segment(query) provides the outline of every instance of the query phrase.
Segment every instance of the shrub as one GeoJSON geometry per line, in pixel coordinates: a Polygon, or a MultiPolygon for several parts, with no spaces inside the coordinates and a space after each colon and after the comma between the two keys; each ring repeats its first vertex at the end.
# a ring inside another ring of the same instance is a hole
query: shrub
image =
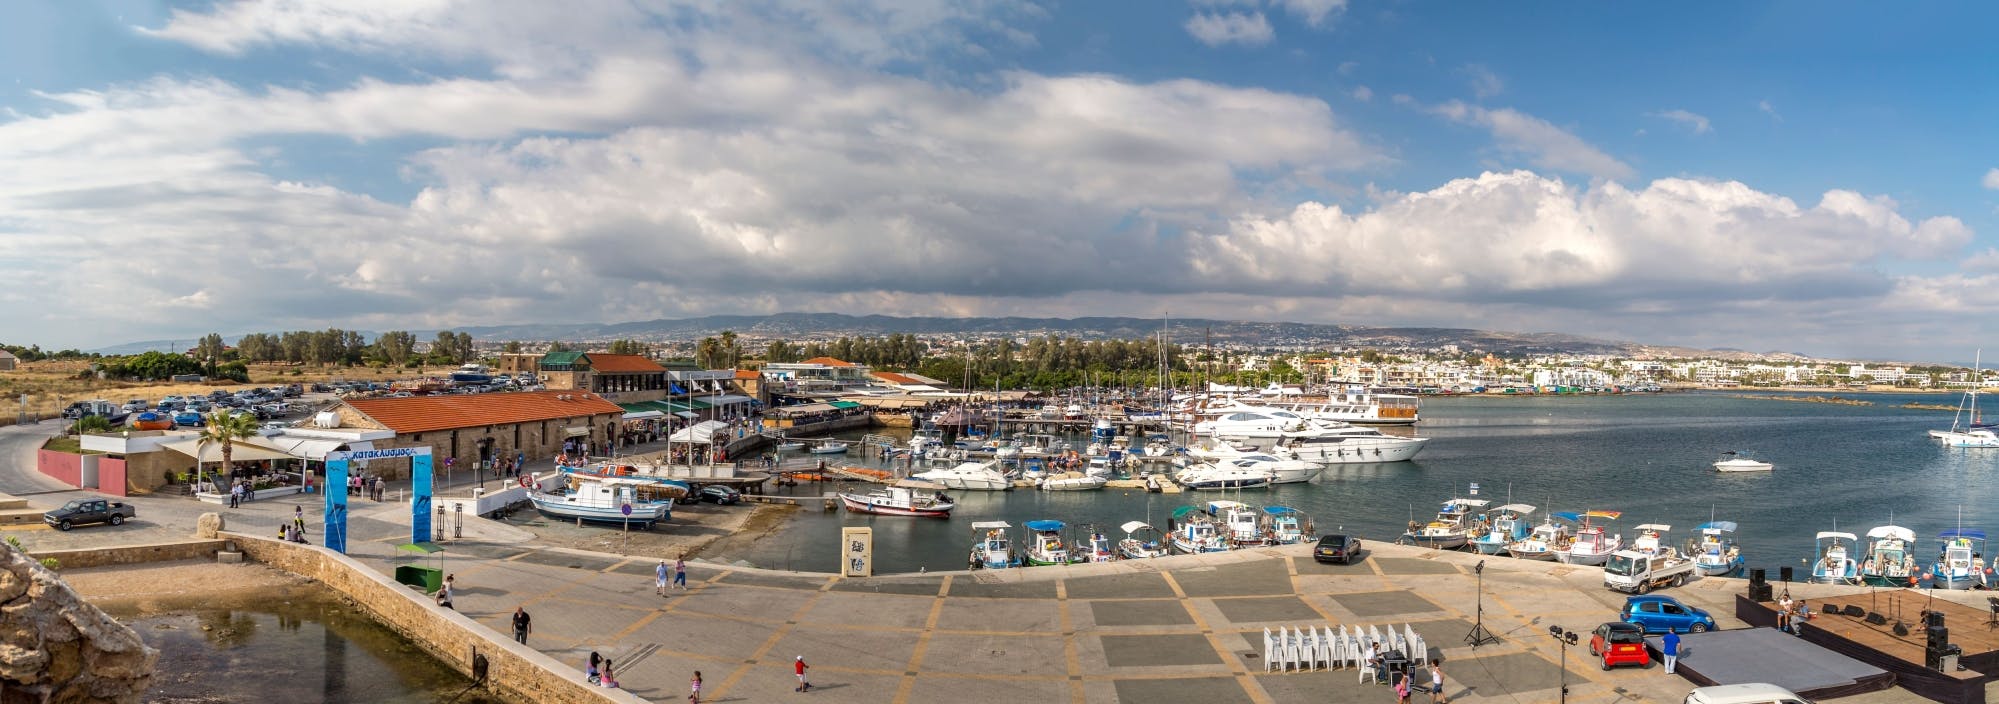
{"type": "Polygon", "coordinates": [[[60,569],[60,562],[57,558],[43,558],[38,562],[45,568],[52,571],[56,571],[60,569]]]}

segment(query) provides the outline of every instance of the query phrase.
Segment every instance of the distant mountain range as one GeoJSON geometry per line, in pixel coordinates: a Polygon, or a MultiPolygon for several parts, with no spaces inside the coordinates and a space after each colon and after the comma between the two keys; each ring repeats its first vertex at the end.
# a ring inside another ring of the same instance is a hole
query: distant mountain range
{"type": "MultiPolygon", "coordinates": [[[[630,339],[652,342],[693,340],[732,329],[744,338],[801,340],[901,333],[922,335],[1019,336],[1063,335],[1086,338],[1147,338],[1159,333],[1163,324],[1170,324],[1170,337],[1178,343],[1288,348],[1355,347],[1432,349],[1454,344],[1463,351],[1483,350],[1505,354],[1563,353],[1624,355],[1761,357],[1741,351],[1720,352],[1607,340],[1557,333],[1514,333],[1455,328],[1408,327],[1404,328],[1279,322],[1113,317],[1052,318],[999,317],[985,318],[863,316],[829,313],[781,313],[769,315],[724,315],[617,323],[544,323],[454,328],[484,342],[558,340],[583,343],[630,339]]],[[[131,354],[152,349],[171,350],[192,347],[196,339],[133,342],[94,350],[107,354],[131,354]]],[[[435,331],[412,331],[420,342],[435,337],[435,331]]],[[[363,331],[371,341],[376,333],[363,331]]],[[[225,336],[231,344],[238,336],[225,336]]]]}

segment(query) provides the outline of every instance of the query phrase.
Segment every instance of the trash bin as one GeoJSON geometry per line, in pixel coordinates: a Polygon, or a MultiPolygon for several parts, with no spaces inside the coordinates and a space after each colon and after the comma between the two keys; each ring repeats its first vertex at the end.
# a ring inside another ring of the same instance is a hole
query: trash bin
{"type": "Polygon", "coordinates": [[[443,581],[443,573],[441,569],[409,565],[403,565],[396,568],[395,579],[400,583],[421,588],[426,594],[435,592],[441,588],[443,581]]]}

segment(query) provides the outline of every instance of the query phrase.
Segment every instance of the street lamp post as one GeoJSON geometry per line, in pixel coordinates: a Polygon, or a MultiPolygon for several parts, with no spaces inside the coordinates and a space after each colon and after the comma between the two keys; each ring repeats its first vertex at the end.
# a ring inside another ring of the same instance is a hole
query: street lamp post
{"type": "Polygon", "coordinates": [[[1549,626],[1549,633],[1557,640],[1560,653],[1559,697],[1562,704],[1566,704],[1568,689],[1566,682],[1566,647],[1578,643],[1578,634],[1572,630],[1566,630],[1559,626],[1549,626]]]}

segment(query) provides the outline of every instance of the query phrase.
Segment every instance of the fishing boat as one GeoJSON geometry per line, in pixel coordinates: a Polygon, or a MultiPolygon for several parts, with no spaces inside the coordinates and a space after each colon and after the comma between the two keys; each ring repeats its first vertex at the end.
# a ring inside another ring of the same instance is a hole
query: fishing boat
{"type": "Polygon", "coordinates": [[[1265,538],[1261,528],[1261,519],[1257,509],[1237,501],[1227,500],[1207,501],[1206,512],[1219,522],[1224,536],[1232,547],[1240,547],[1264,544],[1265,538]]]}
{"type": "Polygon", "coordinates": [[[1938,536],[1943,542],[1938,561],[1931,566],[1929,577],[1934,588],[1957,590],[1989,587],[1987,575],[1982,561],[1982,553],[1986,539],[1985,533],[1978,529],[1953,528],[1942,532],[1938,536]]]}
{"type": "Polygon", "coordinates": [[[1144,559],[1165,556],[1168,552],[1164,534],[1156,528],[1142,521],[1130,521],[1119,527],[1127,536],[1118,542],[1117,549],[1122,559],[1144,559]]]}
{"type": "Polygon", "coordinates": [[[778,442],[774,445],[774,449],[780,452],[795,451],[806,449],[806,443],[797,441],[786,440],[778,442]]]}
{"type": "Polygon", "coordinates": [[[1489,504],[1489,500],[1454,498],[1443,503],[1435,519],[1426,524],[1419,525],[1414,521],[1410,522],[1408,531],[1404,533],[1398,542],[1436,549],[1460,549],[1469,541],[1471,530],[1470,513],[1489,504]]]}
{"type": "Polygon", "coordinates": [[[1172,549],[1185,554],[1192,554],[1225,551],[1229,549],[1227,542],[1210,515],[1197,506],[1180,506],[1173,511],[1170,542],[1172,549]]]}
{"type": "Polygon", "coordinates": [[[1673,557],[1676,552],[1665,536],[1672,528],[1667,524],[1642,524],[1634,528],[1635,536],[1629,549],[1649,557],[1673,557]]]}
{"type": "Polygon", "coordinates": [[[130,422],[133,429],[140,430],[165,430],[173,428],[175,424],[170,414],[148,411],[135,414],[130,422]]]}
{"type": "Polygon", "coordinates": [[[1811,582],[1825,584],[1857,584],[1859,580],[1858,566],[1852,556],[1859,539],[1852,533],[1832,531],[1816,533],[1815,540],[1818,546],[1818,557],[1813,563],[1811,571],[1811,582]]]}
{"type": "Polygon", "coordinates": [[[844,493],[837,494],[848,512],[881,515],[948,518],[955,504],[949,497],[940,493],[920,493],[906,487],[889,487],[864,494],[844,493]]]}
{"type": "Polygon", "coordinates": [[[582,482],[595,480],[612,484],[628,483],[635,487],[637,496],[641,501],[661,501],[687,498],[692,492],[692,486],[687,482],[645,472],[638,466],[605,462],[592,465],[558,465],[571,490],[580,488],[582,482]]]}
{"type": "Polygon", "coordinates": [[[1913,555],[1915,536],[1912,530],[1899,526],[1889,525],[1874,528],[1867,532],[1867,549],[1859,567],[1860,580],[1864,583],[1877,586],[1910,586],[1918,571],[1913,555]]]}
{"type": "Polygon", "coordinates": [[[1611,555],[1621,549],[1623,544],[1621,535],[1609,534],[1605,526],[1597,523],[1591,519],[1614,520],[1621,516],[1621,511],[1592,510],[1580,513],[1566,512],[1555,515],[1578,524],[1574,539],[1567,547],[1556,554],[1557,559],[1566,564],[1595,566],[1604,564],[1611,555]]]}
{"type": "Polygon", "coordinates": [[[1102,563],[1114,561],[1118,556],[1115,542],[1103,533],[1092,528],[1077,546],[1077,562],[1102,563]]]}
{"type": "Polygon", "coordinates": [[[1942,442],[1945,446],[1963,448],[1999,448],[1999,433],[1995,433],[1995,425],[1981,422],[1977,407],[1977,398],[1980,393],[1982,376],[1978,371],[1982,356],[1982,349],[1975,356],[1973,382],[1967,389],[1953,417],[1953,423],[1949,430],[1928,430],[1929,436],[1942,442]]]}
{"type": "Polygon", "coordinates": [[[1303,513],[1294,508],[1283,506],[1265,506],[1263,510],[1263,528],[1267,541],[1274,545],[1300,544],[1311,540],[1314,532],[1310,522],[1303,513]]]}
{"type": "Polygon", "coordinates": [[[1573,533],[1566,524],[1558,523],[1551,519],[1535,527],[1526,538],[1506,545],[1506,552],[1514,558],[1532,560],[1554,560],[1559,552],[1564,551],[1573,540],[1573,533]]]}
{"type": "Polygon", "coordinates": [[[1108,483],[1110,477],[1084,472],[1071,471],[1055,474],[1046,475],[1038,483],[1039,488],[1045,491],[1075,491],[1101,489],[1108,483]]]}
{"type": "Polygon", "coordinates": [[[914,474],[912,478],[928,481],[948,489],[963,490],[1002,491],[1012,488],[1012,482],[1001,468],[998,460],[983,462],[964,462],[952,467],[941,467],[914,474]]]}
{"type": "Polygon", "coordinates": [[[971,524],[974,539],[970,557],[970,564],[973,569],[997,569],[1015,566],[1019,563],[1012,553],[1008,535],[1011,525],[1003,521],[982,521],[971,524]]]}
{"type": "Polygon", "coordinates": [[[1024,527],[1031,533],[1024,558],[1027,565],[1062,565],[1071,563],[1071,555],[1066,541],[1062,534],[1067,524],[1056,520],[1037,520],[1024,523],[1024,527]]]}
{"type": "Polygon", "coordinates": [[[807,451],[811,454],[843,454],[847,452],[849,448],[848,443],[835,440],[823,440],[811,446],[807,451]]]}
{"type": "Polygon", "coordinates": [[[650,529],[656,522],[670,519],[671,501],[641,501],[633,481],[581,479],[573,490],[563,493],[529,492],[529,499],[541,514],[566,521],[581,521],[650,529]]]}
{"type": "Polygon", "coordinates": [[[1272,476],[1268,471],[1230,465],[1219,465],[1207,463],[1194,463],[1182,468],[1175,476],[1175,480],[1185,488],[1199,490],[1237,489],[1267,487],[1272,476]]]}
{"type": "Polygon", "coordinates": [[[1737,530],[1737,524],[1730,521],[1710,521],[1697,527],[1700,536],[1692,551],[1695,555],[1696,569],[1705,576],[1729,576],[1742,571],[1745,562],[1738,545],[1727,535],[1737,530]]]}
{"type": "Polygon", "coordinates": [[[1733,451],[1728,451],[1723,453],[1721,458],[1712,464],[1716,471],[1725,473],[1734,472],[1756,472],[1771,471],[1773,467],[1772,463],[1755,460],[1744,453],[1733,451]]]}
{"type": "Polygon", "coordinates": [[[1491,516],[1488,528],[1477,533],[1469,542],[1480,554],[1495,555],[1506,551],[1508,546],[1528,537],[1532,529],[1527,516],[1536,510],[1535,506],[1524,504],[1505,504],[1487,513],[1491,516]]]}

